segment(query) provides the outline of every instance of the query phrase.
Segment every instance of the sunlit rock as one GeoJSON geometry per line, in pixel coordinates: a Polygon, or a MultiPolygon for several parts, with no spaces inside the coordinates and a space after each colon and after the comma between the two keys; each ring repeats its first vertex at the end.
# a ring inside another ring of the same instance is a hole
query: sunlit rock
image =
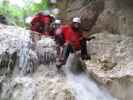
{"type": "Polygon", "coordinates": [[[132,96],[131,92],[132,92],[130,88],[132,88],[132,85],[133,69],[132,65],[133,61],[132,62],[133,56],[133,51],[132,53],[133,47],[133,42],[131,37],[128,37],[124,35],[114,35],[107,32],[103,32],[105,33],[101,33],[95,34],[96,39],[92,40],[93,41],[88,42],[88,50],[89,52],[92,56],[92,60],[88,61],[86,61],[87,69],[86,68],[87,73],[92,75],[97,81],[103,84],[107,85],[107,86],[110,90],[114,96],[118,97],[118,99],[123,100],[132,100],[132,96]]]}

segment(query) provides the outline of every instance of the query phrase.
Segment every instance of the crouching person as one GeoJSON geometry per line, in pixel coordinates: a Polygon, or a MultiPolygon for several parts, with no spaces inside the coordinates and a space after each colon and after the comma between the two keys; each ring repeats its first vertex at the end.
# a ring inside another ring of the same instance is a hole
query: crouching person
{"type": "Polygon", "coordinates": [[[63,48],[62,59],[61,57],[60,62],[58,62],[56,66],[58,67],[56,68],[59,68],[66,63],[67,59],[68,58],[70,53],[74,53],[78,51],[81,51],[81,55],[82,59],[90,59],[90,57],[87,53],[87,48],[86,44],[87,38],[83,37],[83,34],[80,27],[81,25],[81,21],[79,17],[74,17],[72,21],[72,24],[71,25],[67,25],[62,27],[62,31],[64,42],[63,48]]]}

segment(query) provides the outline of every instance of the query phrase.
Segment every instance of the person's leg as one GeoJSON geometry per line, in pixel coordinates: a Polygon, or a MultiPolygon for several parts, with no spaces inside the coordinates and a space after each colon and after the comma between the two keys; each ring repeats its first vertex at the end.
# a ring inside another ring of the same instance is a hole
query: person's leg
{"type": "Polygon", "coordinates": [[[59,56],[61,52],[60,50],[60,46],[57,44],[56,50],[57,52],[58,57],[59,56]]]}
{"type": "Polygon", "coordinates": [[[91,58],[87,51],[87,44],[86,39],[83,39],[80,41],[81,45],[81,58],[84,60],[91,59],[91,58]]]}
{"type": "Polygon", "coordinates": [[[56,65],[59,70],[63,64],[64,65],[66,63],[67,59],[69,56],[69,54],[74,52],[73,48],[70,44],[65,46],[64,46],[62,54],[62,56],[59,61],[58,61],[56,65]]]}
{"type": "Polygon", "coordinates": [[[66,62],[68,57],[69,57],[69,54],[74,52],[74,51],[73,47],[69,44],[68,45],[64,47],[63,54],[64,61],[66,62]]]}

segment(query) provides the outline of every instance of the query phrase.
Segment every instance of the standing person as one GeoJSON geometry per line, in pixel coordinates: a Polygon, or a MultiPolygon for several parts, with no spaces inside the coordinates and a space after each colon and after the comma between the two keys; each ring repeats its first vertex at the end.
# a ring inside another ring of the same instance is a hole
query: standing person
{"type": "Polygon", "coordinates": [[[63,27],[62,26],[62,30],[64,41],[64,45],[63,54],[61,59],[59,63],[57,63],[57,67],[59,68],[66,63],[68,57],[70,53],[74,53],[78,51],[81,51],[81,57],[84,59],[88,59],[89,57],[87,53],[87,51],[86,40],[90,40],[88,39],[87,38],[83,36],[83,34],[81,30],[81,19],[78,17],[74,17],[72,21],[71,25],[67,25],[63,27]]]}
{"type": "Polygon", "coordinates": [[[57,54],[58,56],[56,60],[58,61],[60,58],[62,54],[63,47],[64,43],[64,39],[63,35],[62,30],[61,20],[57,19],[54,21],[53,28],[54,38],[56,42],[57,46],[57,54]]]}
{"type": "Polygon", "coordinates": [[[35,15],[31,22],[31,29],[33,32],[37,32],[41,34],[43,34],[44,29],[44,25],[42,21],[43,16],[43,12],[39,12],[36,16],[35,15]]]}
{"type": "Polygon", "coordinates": [[[64,42],[64,37],[63,36],[62,29],[61,20],[57,19],[56,19],[54,23],[53,29],[54,33],[54,37],[57,44],[57,45],[62,46],[63,46],[64,42]]]}
{"type": "Polygon", "coordinates": [[[31,24],[31,29],[32,31],[40,33],[42,35],[50,35],[50,30],[51,32],[50,26],[53,20],[53,17],[48,14],[44,14],[44,12],[40,12],[32,19],[31,24]]]}
{"type": "Polygon", "coordinates": [[[52,32],[51,27],[51,23],[53,22],[54,18],[52,16],[48,15],[44,15],[41,20],[42,20],[42,21],[44,25],[43,35],[50,36],[52,35],[51,30],[52,32]]]}

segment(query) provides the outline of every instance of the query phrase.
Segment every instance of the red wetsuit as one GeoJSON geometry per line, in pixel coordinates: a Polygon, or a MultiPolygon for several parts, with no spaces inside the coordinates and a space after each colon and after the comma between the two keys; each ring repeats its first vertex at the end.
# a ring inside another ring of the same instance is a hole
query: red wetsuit
{"type": "Polygon", "coordinates": [[[78,32],[73,30],[71,26],[64,26],[62,29],[62,30],[64,37],[64,41],[67,42],[68,42],[73,45],[75,49],[79,50],[80,48],[80,34],[82,34],[78,32]]]}

